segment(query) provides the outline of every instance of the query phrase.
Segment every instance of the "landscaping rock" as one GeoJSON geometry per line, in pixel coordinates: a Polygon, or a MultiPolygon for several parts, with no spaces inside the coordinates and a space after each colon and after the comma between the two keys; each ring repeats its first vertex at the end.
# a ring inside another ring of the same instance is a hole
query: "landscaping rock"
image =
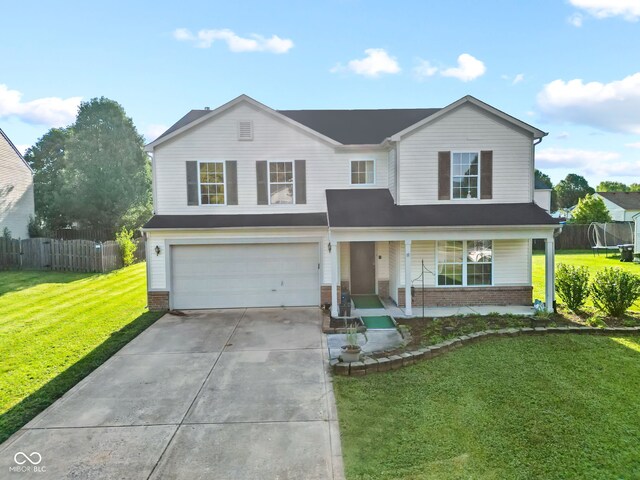
{"type": "Polygon", "coordinates": [[[402,359],[402,364],[406,366],[406,365],[410,365],[415,363],[415,359],[411,353],[407,352],[404,352],[399,355],[402,359]]]}
{"type": "Polygon", "coordinates": [[[378,363],[377,370],[378,372],[382,372],[391,370],[391,362],[388,357],[384,357],[376,359],[378,363]]]}
{"type": "Polygon", "coordinates": [[[393,355],[389,357],[388,357],[390,361],[391,365],[391,369],[399,369],[403,364],[403,359],[401,356],[397,355],[393,355]]]}
{"type": "Polygon", "coordinates": [[[338,375],[348,376],[350,373],[350,365],[349,363],[339,362],[334,367],[334,372],[338,375]]]}
{"type": "Polygon", "coordinates": [[[353,376],[362,376],[366,374],[366,372],[365,363],[358,361],[360,362],[352,362],[350,365],[350,375],[353,376]]]}
{"type": "Polygon", "coordinates": [[[378,360],[371,358],[365,358],[364,363],[367,374],[377,372],[378,370],[378,360]]]}

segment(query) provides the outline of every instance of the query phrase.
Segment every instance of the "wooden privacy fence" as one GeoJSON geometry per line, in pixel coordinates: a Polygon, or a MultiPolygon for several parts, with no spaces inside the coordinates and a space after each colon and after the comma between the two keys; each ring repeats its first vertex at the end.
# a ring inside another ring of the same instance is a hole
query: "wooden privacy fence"
{"type": "MultiPolygon", "coordinates": [[[[24,269],[81,272],[107,272],[123,267],[122,258],[118,244],[114,241],[96,242],[89,240],[60,240],[45,238],[37,238],[21,240],[0,238],[0,270],[24,269]]],[[[137,246],[134,256],[135,261],[142,261],[145,257],[145,239],[142,237],[136,240],[137,246]]]]}
{"type": "MultiPolygon", "coordinates": [[[[589,225],[575,224],[567,224],[563,226],[561,234],[555,238],[555,250],[568,250],[591,249],[592,246],[588,235],[589,225]]],[[[535,239],[533,247],[536,250],[544,250],[544,240],[535,239]]]]}

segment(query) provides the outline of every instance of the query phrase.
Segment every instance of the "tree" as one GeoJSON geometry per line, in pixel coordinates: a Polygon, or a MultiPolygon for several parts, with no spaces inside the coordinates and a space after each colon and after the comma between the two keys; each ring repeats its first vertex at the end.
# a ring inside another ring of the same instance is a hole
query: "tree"
{"type": "Polygon", "coordinates": [[[589,194],[595,193],[594,189],[590,186],[585,178],[576,174],[568,174],[566,178],[562,180],[555,186],[554,191],[556,191],[558,206],[561,208],[568,208],[577,204],[579,200],[589,194]]]}
{"type": "Polygon", "coordinates": [[[588,193],[584,198],[580,199],[574,211],[573,209],[571,223],[582,224],[589,224],[593,222],[603,223],[612,221],[610,214],[602,199],[588,193]]]}
{"type": "Polygon", "coordinates": [[[629,191],[632,192],[640,192],[640,183],[631,183],[629,186],[629,191]]]}
{"type": "Polygon", "coordinates": [[[65,153],[67,143],[71,137],[72,131],[66,128],[55,128],[50,130],[37,141],[35,145],[29,148],[23,157],[34,171],[34,190],[36,219],[34,219],[34,225],[44,224],[45,228],[51,230],[64,227],[70,223],[64,204],[61,200],[61,194],[63,186],[63,173],[66,166],[65,153]]]}
{"type": "Polygon", "coordinates": [[[553,188],[553,185],[550,177],[546,174],[537,169],[535,169],[535,179],[540,182],[546,186],[550,189],[553,188]]]}
{"type": "Polygon", "coordinates": [[[623,183],[614,181],[601,181],[596,188],[596,192],[628,192],[630,187],[623,183]]]}
{"type": "Polygon", "coordinates": [[[149,160],[143,148],[143,139],[121,105],[112,100],[102,97],[81,103],[73,128],[73,134],[67,145],[66,152],[67,165],[64,176],[64,203],[70,217],[82,226],[104,228],[117,228],[123,224],[123,218],[130,212],[149,204],[151,178],[149,160]]]}

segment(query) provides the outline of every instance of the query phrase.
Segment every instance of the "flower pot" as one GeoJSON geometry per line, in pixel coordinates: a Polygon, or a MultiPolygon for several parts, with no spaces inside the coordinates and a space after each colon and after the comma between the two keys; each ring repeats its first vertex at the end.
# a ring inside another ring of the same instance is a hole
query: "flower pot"
{"type": "Polygon", "coordinates": [[[361,348],[360,346],[352,345],[346,345],[341,348],[342,353],[341,356],[342,361],[347,363],[359,361],[360,358],[361,348]]]}

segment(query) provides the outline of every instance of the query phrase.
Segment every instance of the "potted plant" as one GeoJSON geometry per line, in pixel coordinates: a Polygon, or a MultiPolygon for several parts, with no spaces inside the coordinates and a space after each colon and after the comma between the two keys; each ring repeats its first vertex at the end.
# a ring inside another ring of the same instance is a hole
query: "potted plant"
{"type": "Polygon", "coordinates": [[[360,345],[358,343],[358,330],[357,326],[353,325],[346,329],[345,336],[346,343],[341,348],[342,353],[341,357],[343,362],[354,362],[359,361],[360,357],[361,349],[360,345]]]}

